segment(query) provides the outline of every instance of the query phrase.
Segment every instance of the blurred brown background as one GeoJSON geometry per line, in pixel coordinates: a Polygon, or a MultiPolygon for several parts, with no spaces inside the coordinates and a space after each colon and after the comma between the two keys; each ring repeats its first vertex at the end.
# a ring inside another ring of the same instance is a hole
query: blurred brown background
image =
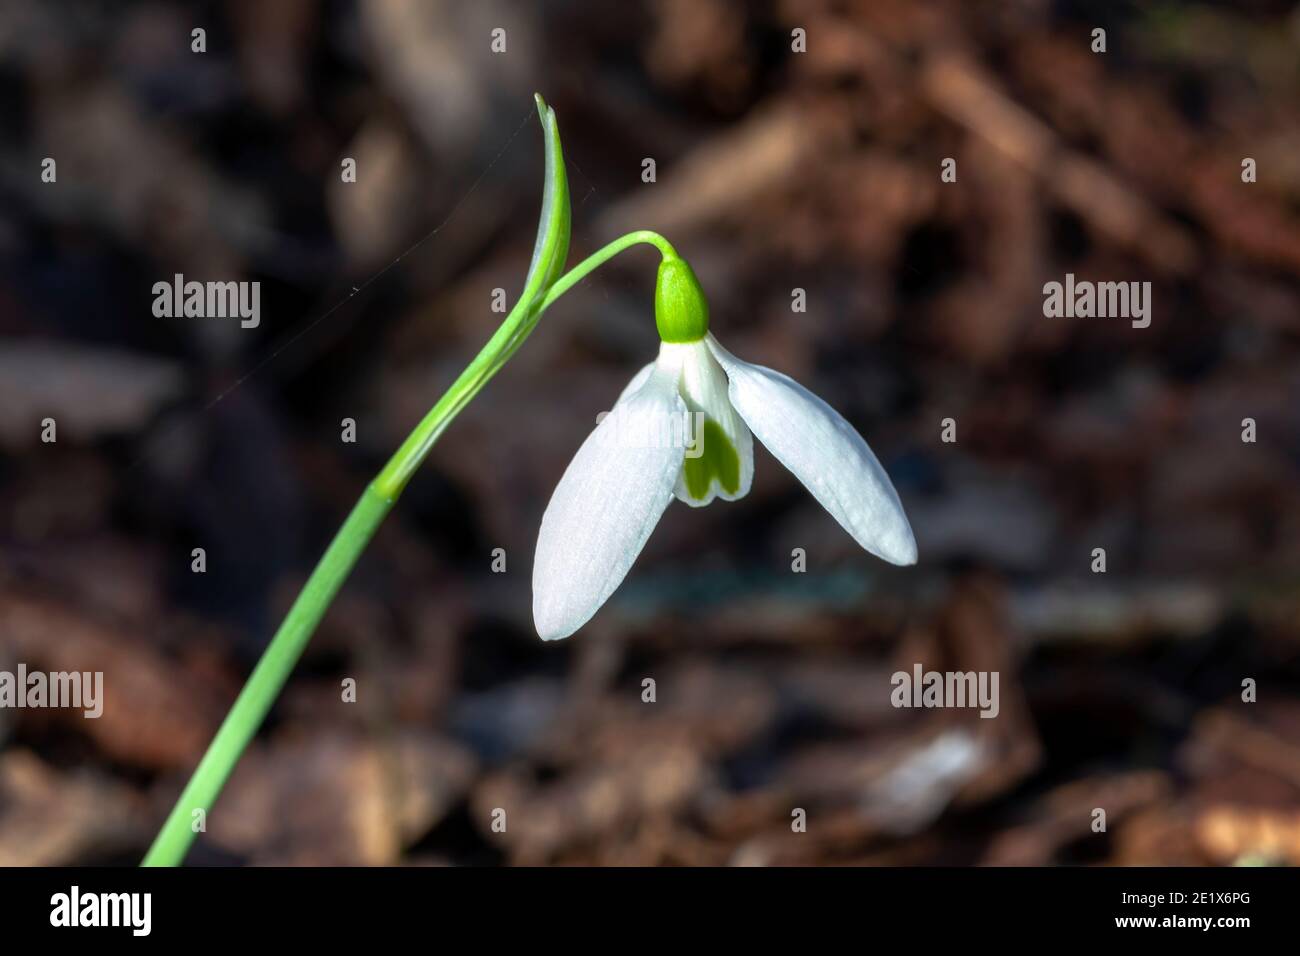
{"type": "Polygon", "coordinates": [[[699,511],[671,507],[626,583],[592,623],[569,641],[544,646],[530,627],[531,553],[547,498],[583,437],[657,345],[651,314],[654,254],[629,251],[552,308],[520,354],[448,431],[343,592],[190,855],[191,863],[1007,864],[1300,863],[1300,17],[1293,2],[1146,4],[653,0],[625,3],[382,0],[116,4],[6,0],[0,27],[0,669],[104,670],[106,706],[98,721],[67,710],[0,710],[0,864],[136,863],[298,587],[366,481],[493,330],[492,289],[516,296],[531,252],[543,168],[533,90],[557,108],[573,197],[573,261],[633,227],[662,230],[694,265],[711,298],[714,331],[731,350],[803,381],[856,423],[892,474],[919,537],[920,565],[896,570],[869,557],[765,451],[749,498],[699,511]],[[174,275],[262,282],[262,323],[153,317],[151,285],[174,275]],[[890,707],[891,673],[927,669],[1000,671],[1001,715],[890,707]],[[1154,321],[1044,318],[1041,286],[1065,276],[1153,283],[1154,321]],[[39,442],[43,417],[57,418],[58,443],[39,442]],[[358,703],[339,702],[342,678],[358,680],[358,703]],[[342,157],[357,159],[358,182],[339,182],[342,157]],[[958,182],[939,182],[944,157],[958,160],[958,182]],[[57,184],[39,181],[45,156],[57,158],[57,184]],[[357,444],[339,441],[343,417],[357,420],[357,444]],[[807,549],[808,573],[790,573],[794,547],[807,549]],[[207,573],[190,572],[192,548],[206,548],[207,573]],[[1257,160],[1258,183],[1241,182],[1242,158],[1257,160]],[[642,158],[656,158],[658,182],[641,182],[642,158]],[[1108,31],[1105,55],[1089,50],[1094,27],[1108,31]],[[207,30],[207,53],[190,52],[193,28],[207,30]],[[1241,702],[1243,679],[1258,681],[1258,703],[1241,702]],[[807,313],[790,312],[793,288],[806,289],[807,313]],[[1090,572],[1095,547],[1107,549],[1107,573],[1090,572]],[[507,53],[490,52],[494,27],[506,29],[507,53]],[[1241,442],[1244,417],[1257,420],[1258,442],[1241,442]],[[490,572],[496,547],[507,550],[508,573],[490,572]],[[657,681],[657,703],[641,702],[642,679],[657,681]],[[807,833],[791,832],[792,809],[807,811],[807,833]]]}

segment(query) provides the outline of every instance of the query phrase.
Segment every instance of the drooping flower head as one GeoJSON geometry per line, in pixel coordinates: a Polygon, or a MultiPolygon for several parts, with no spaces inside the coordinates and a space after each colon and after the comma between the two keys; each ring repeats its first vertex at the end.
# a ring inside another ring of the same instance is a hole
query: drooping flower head
{"type": "Polygon", "coordinates": [[[656,323],[662,340],[658,358],[637,373],[604,419],[582,445],[558,485],[542,519],[533,574],[535,624],[542,639],[563,639],[584,625],[619,586],[673,497],[692,507],[705,507],[717,498],[733,502],[749,492],[754,469],[753,438],[757,437],[864,549],[893,564],[906,565],[916,562],[916,543],[897,493],[880,463],[859,433],[825,402],[782,373],[735,358],[708,331],[708,305],[691,267],[682,258],[667,254],[660,264],[655,297],[656,323]]]}

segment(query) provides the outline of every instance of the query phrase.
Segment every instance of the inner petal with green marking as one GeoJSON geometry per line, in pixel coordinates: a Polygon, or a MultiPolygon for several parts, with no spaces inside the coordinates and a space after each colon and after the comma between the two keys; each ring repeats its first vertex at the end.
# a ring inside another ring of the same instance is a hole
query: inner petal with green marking
{"type": "Polygon", "coordinates": [[[711,484],[716,481],[724,493],[735,495],[740,488],[740,460],[737,450],[721,426],[712,419],[706,419],[696,439],[697,447],[688,450],[688,454],[683,463],[683,475],[687,491],[696,501],[703,501],[708,497],[711,484]]]}
{"type": "Polygon", "coordinates": [[[692,507],[705,507],[716,498],[733,501],[745,496],[751,487],[753,471],[753,442],[751,433],[730,402],[728,379],[720,364],[714,359],[705,340],[684,343],[662,342],[657,363],[659,370],[676,378],[679,394],[688,416],[684,431],[674,427],[675,440],[685,439],[684,459],[674,490],[675,498],[692,507]]]}

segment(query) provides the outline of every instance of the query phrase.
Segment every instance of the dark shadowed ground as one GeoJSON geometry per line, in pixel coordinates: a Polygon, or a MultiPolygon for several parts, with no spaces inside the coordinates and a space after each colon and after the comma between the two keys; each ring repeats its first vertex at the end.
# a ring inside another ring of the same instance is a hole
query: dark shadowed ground
{"type": "Polygon", "coordinates": [[[446,433],[340,597],[190,856],[192,863],[1005,864],[1300,864],[1300,9],[1287,2],[1168,4],[841,2],[462,3],[406,0],[111,4],[9,0],[0,7],[0,669],[103,670],[105,712],[0,710],[0,864],[130,863],[139,858],[319,553],[370,476],[493,331],[492,290],[517,296],[532,248],[543,167],[534,89],[557,109],[573,197],[573,260],[634,227],[662,230],[692,262],[711,298],[714,332],[737,355],[788,371],[850,417],[892,474],[919,538],[920,565],[893,569],[862,552],[775,460],[760,450],[753,493],[740,503],[670,508],[628,581],[590,625],[567,642],[542,644],[531,627],[531,554],[547,498],[584,437],[655,348],[652,251],[629,251],[551,309],[523,350],[446,433]],[[173,276],[261,281],[261,321],[155,318],[151,288],[173,276]],[[891,674],[926,669],[1000,673],[1000,714],[891,707],[891,674]],[[1043,316],[1043,285],[1066,277],[1152,283],[1152,322],[1043,316]],[[57,183],[41,182],[42,158],[57,159],[57,183]],[[340,182],[343,157],[356,159],[357,183],[340,182]],[[206,28],[207,53],[190,52],[193,28],[206,28]],[[1089,50],[1094,27],[1107,30],[1107,53],[1089,50]],[[339,701],[344,678],[357,680],[357,703],[339,701]],[[944,158],[957,159],[957,182],[940,182],[944,158]]]}

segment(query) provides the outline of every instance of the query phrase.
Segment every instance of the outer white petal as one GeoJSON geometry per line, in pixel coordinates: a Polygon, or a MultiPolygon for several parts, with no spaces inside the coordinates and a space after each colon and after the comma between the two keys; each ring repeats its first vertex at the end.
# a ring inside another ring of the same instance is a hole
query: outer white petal
{"type": "Polygon", "coordinates": [[[739,360],[720,346],[710,333],[705,340],[728,375],[730,400],[758,439],[786,466],[864,549],[898,566],[914,564],[917,557],[916,542],[897,494],[886,472],[857,430],[825,402],[784,374],[739,360]]]}
{"type": "Polygon", "coordinates": [[[660,443],[636,441],[634,435],[662,435],[666,421],[685,412],[671,369],[648,375],[641,388],[620,402],[585,441],[561,479],[542,518],[533,573],[533,610],[537,631],[544,640],[566,638],[587,622],[621,583],[672,498],[672,491],[682,464],[684,449],[660,443]]]}
{"type": "MultiPolygon", "coordinates": [[[[720,426],[735,448],[739,461],[739,485],[734,493],[727,492],[714,481],[703,500],[691,498],[687,488],[684,475],[679,477],[674,493],[679,500],[693,507],[705,507],[717,497],[730,501],[738,500],[749,493],[753,476],[753,445],[751,432],[734,408],[729,397],[727,376],[704,342],[661,345],[660,364],[680,364],[679,389],[689,412],[693,414],[702,413],[720,426]]],[[[691,437],[698,441],[701,436],[692,419],[689,428],[691,437]]],[[[687,457],[696,451],[688,447],[687,457]]]]}

